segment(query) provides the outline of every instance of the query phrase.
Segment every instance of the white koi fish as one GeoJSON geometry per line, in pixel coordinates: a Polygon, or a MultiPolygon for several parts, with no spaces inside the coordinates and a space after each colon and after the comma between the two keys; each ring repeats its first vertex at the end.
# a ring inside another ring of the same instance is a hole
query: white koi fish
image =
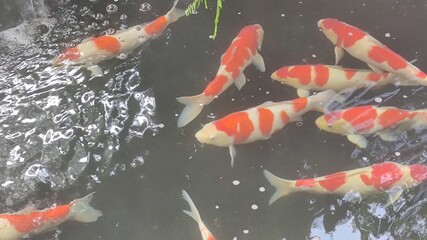
{"type": "Polygon", "coordinates": [[[427,109],[416,110],[414,111],[400,109],[393,107],[377,107],[370,105],[365,105],[346,109],[329,112],[321,116],[315,121],[317,126],[321,129],[329,132],[346,136],[349,141],[361,148],[367,148],[367,142],[365,136],[377,134],[385,141],[393,141],[397,140],[399,132],[412,128],[425,127],[427,126],[427,109]]]}
{"type": "Polygon", "coordinates": [[[42,210],[32,210],[26,209],[16,213],[6,213],[0,214],[0,240],[16,240],[28,235],[33,235],[45,232],[55,228],[57,226],[68,220],[72,220],[87,223],[96,221],[102,214],[102,212],[93,208],[89,204],[93,195],[93,193],[85,197],[71,202],[71,203],[42,210]]]}
{"type": "Polygon", "coordinates": [[[401,85],[409,86],[417,85],[416,83],[403,80],[400,76],[386,72],[382,73],[377,73],[373,71],[367,70],[343,68],[338,66],[324,65],[319,64],[315,65],[303,65],[285,66],[274,72],[271,77],[275,80],[279,81],[282,83],[296,88],[299,97],[306,97],[310,95],[310,91],[324,91],[330,89],[339,92],[351,88],[375,87],[376,88],[393,83],[401,85]]]}
{"type": "Polygon", "coordinates": [[[382,73],[384,71],[392,73],[414,82],[420,85],[427,86],[427,74],[422,71],[410,63],[401,56],[388,48],[376,39],[360,29],[336,19],[326,18],[328,19],[322,19],[318,22],[318,26],[329,40],[335,45],[335,61],[337,65],[344,54],[344,50],[354,57],[368,64],[369,67],[378,73],[382,73]]]}
{"type": "Polygon", "coordinates": [[[234,164],[234,160],[236,153],[234,145],[250,143],[260,140],[268,139],[276,132],[284,127],[290,122],[301,121],[302,115],[309,111],[314,110],[323,112],[326,106],[336,95],[335,91],[329,90],[313,96],[304,98],[298,98],[290,101],[276,102],[267,102],[263,104],[246,110],[233,113],[205,125],[202,129],[197,132],[195,136],[200,142],[221,147],[228,147],[230,152],[232,167],[234,164]]]}
{"type": "Polygon", "coordinates": [[[296,192],[306,192],[316,194],[334,194],[343,196],[350,192],[356,192],[365,196],[371,194],[379,193],[390,190],[395,190],[387,205],[391,204],[399,198],[405,188],[413,187],[421,183],[427,179],[427,167],[423,165],[418,164],[407,166],[392,162],[385,162],[370,166],[347,171],[339,172],[320,177],[294,180],[290,180],[282,179],[264,170],[264,174],[268,181],[276,190],[270,199],[269,204],[273,203],[280,198],[296,192]]]}
{"type": "Polygon", "coordinates": [[[190,207],[190,211],[184,210],[182,211],[192,218],[198,223],[199,227],[203,240],[215,240],[215,238],[213,235],[206,226],[202,220],[200,216],[199,212],[191,198],[185,190],[182,191],[182,196],[188,203],[190,207]]]}
{"type": "Polygon", "coordinates": [[[225,53],[221,56],[221,65],[215,77],[208,85],[201,94],[194,96],[178,97],[177,101],[185,105],[186,105],[178,119],[177,126],[182,127],[186,125],[199,115],[203,108],[210,103],[234,83],[239,90],[246,84],[246,78],[243,72],[252,62],[261,72],[265,72],[265,67],[264,60],[258,52],[261,48],[264,33],[263,29],[260,25],[256,24],[244,27],[233,41],[225,53]]]}
{"type": "Polygon", "coordinates": [[[167,27],[172,23],[185,16],[184,10],[177,7],[178,0],[176,0],[171,10],[166,14],[157,18],[151,22],[134,26],[127,29],[119,31],[111,35],[103,35],[98,37],[94,37],[83,40],[83,42],[74,47],[63,50],[61,54],[53,60],[53,65],[66,64],[81,64],[86,65],[93,75],[98,76],[103,74],[102,69],[95,65],[96,64],[102,61],[114,58],[121,54],[128,54],[138,47],[147,42],[160,36],[167,27]]]}

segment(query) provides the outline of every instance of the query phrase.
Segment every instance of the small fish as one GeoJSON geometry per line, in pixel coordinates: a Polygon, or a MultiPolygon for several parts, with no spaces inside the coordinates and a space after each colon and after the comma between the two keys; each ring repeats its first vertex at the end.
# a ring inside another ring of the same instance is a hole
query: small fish
{"type": "Polygon", "coordinates": [[[365,196],[371,194],[394,190],[392,195],[388,201],[387,205],[391,204],[398,199],[405,188],[413,187],[421,183],[427,179],[427,166],[416,164],[408,166],[392,162],[385,162],[370,166],[347,171],[339,172],[320,177],[294,180],[290,180],[282,179],[265,170],[264,174],[268,181],[276,190],[268,203],[271,204],[280,198],[295,192],[305,192],[317,194],[335,194],[343,196],[348,193],[353,191],[365,196]]]}
{"type": "Polygon", "coordinates": [[[346,136],[349,141],[361,148],[366,148],[367,144],[366,135],[378,134],[384,141],[393,141],[397,140],[399,132],[412,128],[426,127],[427,123],[427,109],[416,110],[414,111],[400,109],[393,107],[377,107],[370,105],[365,105],[346,109],[329,112],[319,117],[315,122],[318,127],[323,130],[329,132],[346,136]]]}
{"type": "Polygon", "coordinates": [[[420,85],[427,86],[427,74],[422,71],[410,63],[401,56],[388,48],[376,39],[360,29],[336,19],[327,18],[318,21],[318,26],[329,40],[335,45],[335,64],[338,64],[344,54],[344,50],[354,57],[368,64],[368,66],[376,72],[381,73],[384,71],[392,73],[414,82],[420,85]]]}
{"type": "Polygon", "coordinates": [[[417,85],[417,84],[403,80],[398,76],[387,72],[381,73],[377,73],[373,71],[367,70],[343,68],[338,66],[324,65],[317,64],[319,65],[303,65],[285,66],[274,72],[271,77],[275,80],[279,81],[282,83],[296,88],[299,97],[306,97],[310,95],[310,91],[324,91],[330,89],[339,92],[351,88],[375,87],[375,88],[394,83],[401,85],[417,85]]]}
{"type": "Polygon", "coordinates": [[[301,121],[302,115],[309,111],[314,110],[323,112],[326,106],[336,95],[335,91],[329,90],[313,96],[304,98],[298,98],[290,101],[276,102],[267,102],[263,104],[246,110],[233,113],[205,125],[202,129],[197,132],[195,136],[201,143],[205,143],[221,147],[229,147],[231,159],[231,165],[234,166],[234,159],[236,154],[234,145],[250,143],[260,140],[268,139],[276,132],[284,127],[290,122],[301,121]]]}
{"type": "Polygon", "coordinates": [[[166,14],[157,18],[151,22],[134,26],[111,35],[104,35],[97,37],[93,37],[83,40],[83,42],[74,47],[63,50],[61,54],[52,61],[54,65],[66,64],[70,63],[75,64],[81,64],[86,66],[91,71],[93,76],[102,76],[103,74],[102,70],[96,64],[102,61],[114,58],[122,54],[128,54],[138,47],[147,42],[160,36],[167,27],[170,24],[185,16],[185,11],[177,7],[178,0],[176,0],[171,10],[166,14]]]}
{"type": "Polygon", "coordinates": [[[16,240],[28,235],[33,235],[45,232],[54,229],[59,225],[68,220],[72,220],[87,223],[96,221],[102,214],[102,212],[93,208],[89,204],[93,195],[93,193],[85,197],[73,201],[67,205],[63,205],[41,210],[35,210],[25,209],[16,213],[8,213],[0,214],[0,240],[16,240]]]}
{"type": "Polygon", "coordinates": [[[264,32],[263,28],[257,24],[244,27],[233,41],[227,50],[221,57],[221,64],[214,79],[211,81],[201,94],[194,96],[178,97],[177,101],[185,105],[186,105],[178,119],[177,126],[182,127],[186,125],[199,115],[203,108],[210,103],[234,83],[239,90],[246,84],[246,78],[243,72],[252,62],[261,72],[265,72],[265,67],[264,60],[258,52],[261,48],[264,32]]]}
{"type": "Polygon", "coordinates": [[[213,235],[206,226],[202,220],[200,216],[199,212],[194,203],[188,194],[184,189],[182,192],[182,196],[188,203],[190,207],[190,211],[184,210],[182,211],[185,213],[195,220],[198,223],[199,227],[203,240],[215,240],[215,238],[213,235]]]}

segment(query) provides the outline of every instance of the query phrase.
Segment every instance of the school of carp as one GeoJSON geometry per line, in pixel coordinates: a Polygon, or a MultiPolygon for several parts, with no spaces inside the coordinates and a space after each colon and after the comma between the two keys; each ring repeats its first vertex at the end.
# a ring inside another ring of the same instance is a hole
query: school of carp
{"type": "MultiPolygon", "coordinates": [[[[400,132],[410,129],[424,128],[427,124],[427,109],[413,110],[367,105],[329,111],[327,106],[334,101],[346,101],[338,92],[363,88],[379,88],[388,84],[394,84],[400,86],[427,86],[427,75],[402,57],[359,28],[335,19],[320,19],[317,24],[319,28],[334,46],[335,56],[335,65],[302,65],[284,66],[271,74],[271,78],[296,89],[299,98],[280,102],[266,102],[257,106],[230,114],[206,124],[195,134],[195,138],[202,143],[229,148],[232,167],[236,159],[235,145],[250,143],[260,140],[266,140],[290,123],[300,121],[305,113],[313,110],[323,114],[314,121],[320,130],[344,136],[360,148],[366,148],[369,144],[366,137],[375,134],[385,141],[396,141],[400,132]],[[351,69],[337,66],[345,52],[367,64],[371,69],[351,69]]],[[[427,179],[427,167],[421,164],[406,165],[387,161],[366,167],[334,173],[322,177],[291,180],[279,178],[265,169],[263,174],[275,190],[268,204],[295,192],[307,192],[315,194],[333,194],[342,196],[350,192],[355,192],[363,196],[385,192],[389,194],[388,206],[397,200],[405,189],[416,186],[427,179]]],[[[178,97],[177,101],[185,106],[178,118],[177,128],[184,127],[196,118],[202,111],[204,107],[212,102],[231,86],[235,85],[240,91],[247,82],[244,72],[246,68],[252,64],[263,73],[266,69],[263,58],[260,53],[264,35],[262,25],[254,24],[242,28],[220,59],[220,65],[215,76],[199,95],[178,97]]],[[[102,61],[114,58],[123,53],[129,53],[141,45],[160,36],[169,25],[185,16],[184,11],[179,1],[175,1],[173,8],[166,14],[150,22],[131,27],[111,35],[104,35],[86,39],[75,47],[65,49],[52,61],[55,66],[83,65],[95,76],[102,76],[103,70],[96,64],[102,61]]],[[[86,223],[95,221],[103,214],[89,205],[92,194],[84,198],[75,200],[69,204],[41,210],[27,209],[14,213],[0,213],[0,240],[12,240],[45,232],[68,220],[73,220],[86,223]]],[[[190,205],[190,211],[183,211],[196,221],[204,240],[214,240],[215,238],[203,221],[198,210],[187,192],[183,189],[182,197],[190,205]]]]}

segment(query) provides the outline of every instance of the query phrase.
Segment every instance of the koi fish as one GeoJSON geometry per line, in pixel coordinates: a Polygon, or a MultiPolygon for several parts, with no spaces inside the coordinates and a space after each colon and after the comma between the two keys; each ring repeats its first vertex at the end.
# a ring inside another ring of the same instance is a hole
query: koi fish
{"type": "Polygon", "coordinates": [[[263,58],[258,52],[261,48],[264,32],[263,28],[260,25],[256,24],[244,27],[233,41],[227,50],[221,57],[221,64],[214,79],[211,81],[201,94],[194,96],[178,97],[177,101],[185,105],[185,107],[180,115],[178,119],[177,126],[182,127],[186,125],[199,115],[203,108],[210,103],[233,84],[240,90],[246,84],[246,78],[243,72],[252,62],[261,72],[265,72],[265,66],[263,58]]]}
{"type": "Polygon", "coordinates": [[[190,207],[190,211],[184,210],[182,211],[185,213],[195,220],[198,223],[199,227],[203,240],[215,240],[215,238],[213,235],[206,226],[202,220],[200,216],[199,212],[194,203],[188,194],[184,189],[182,192],[182,196],[188,203],[190,207]]]}
{"type": "Polygon", "coordinates": [[[267,102],[263,104],[246,110],[233,113],[207,124],[201,129],[195,135],[199,142],[213,145],[221,147],[229,147],[231,159],[231,165],[233,166],[236,153],[234,145],[250,143],[260,140],[265,140],[270,138],[272,134],[283,128],[290,122],[301,121],[302,115],[311,110],[315,110],[323,112],[326,104],[330,102],[336,94],[332,89],[313,96],[304,98],[298,98],[290,101],[276,102],[267,102]]]}
{"type": "Polygon", "coordinates": [[[427,74],[422,71],[410,63],[401,56],[388,48],[376,39],[360,29],[336,19],[327,18],[318,21],[318,26],[329,40],[335,45],[335,64],[338,64],[341,59],[344,55],[344,50],[354,57],[368,64],[368,66],[376,72],[381,73],[384,71],[395,74],[421,85],[427,86],[427,74]]]}
{"type": "Polygon", "coordinates": [[[403,131],[412,128],[422,127],[427,125],[427,109],[417,110],[413,111],[395,108],[396,107],[377,107],[369,105],[365,105],[346,109],[329,112],[319,117],[315,122],[318,127],[323,130],[329,132],[346,136],[349,141],[361,148],[366,148],[367,144],[366,135],[377,134],[385,141],[393,141],[397,140],[399,131],[403,131]]]}
{"type": "Polygon", "coordinates": [[[324,65],[317,64],[319,65],[303,65],[285,66],[274,72],[271,76],[272,79],[279,81],[282,83],[296,88],[299,97],[306,97],[310,95],[310,91],[324,91],[330,89],[339,92],[349,88],[355,88],[357,89],[365,87],[380,87],[392,83],[396,83],[400,85],[416,85],[415,83],[402,80],[399,76],[387,72],[381,73],[377,73],[373,71],[367,70],[343,68],[338,66],[324,65]]]}
{"type": "Polygon", "coordinates": [[[276,190],[270,199],[269,203],[270,205],[280,198],[295,192],[305,192],[317,194],[331,194],[344,195],[353,191],[359,193],[364,196],[387,191],[393,191],[392,195],[388,201],[387,206],[397,200],[402,193],[405,187],[413,187],[421,183],[427,179],[427,167],[419,164],[411,165],[407,166],[392,162],[386,162],[370,166],[347,171],[339,172],[324,176],[315,178],[310,178],[294,180],[281,179],[264,169],[264,174],[268,181],[276,190]]]}
{"type": "Polygon", "coordinates": [[[185,16],[184,10],[177,7],[178,0],[176,0],[171,10],[166,14],[149,23],[137,25],[124,30],[119,31],[112,35],[104,35],[97,37],[93,37],[85,39],[81,43],[74,47],[63,50],[61,54],[52,61],[54,65],[66,64],[70,63],[75,64],[83,64],[96,76],[101,76],[103,73],[101,67],[94,65],[102,61],[114,58],[121,54],[128,54],[138,47],[147,42],[160,36],[167,27],[172,23],[185,16]]]}
{"type": "Polygon", "coordinates": [[[67,205],[63,205],[41,210],[35,210],[25,209],[16,213],[8,213],[0,214],[0,240],[16,240],[28,235],[32,235],[42,233],[53,229],[57,226],[68,220],[72,220],[87,223],[96,221],[102,214],[102,212],[93,208],[89,204],[93,195],[93,193],[83,198],[75,200],[67,205]]]}

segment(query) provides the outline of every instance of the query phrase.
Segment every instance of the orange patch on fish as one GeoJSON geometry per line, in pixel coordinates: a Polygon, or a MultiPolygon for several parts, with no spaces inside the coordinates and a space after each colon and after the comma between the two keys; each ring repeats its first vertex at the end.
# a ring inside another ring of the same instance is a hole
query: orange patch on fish
{"type": "Polygon", "coordinates": [[[302,110],[307,107],[308,102],[308,98],[304,97],[306,98],[299,98],[292,100],[292,103],[293,107],[296,112],[300,112],[302,110]]]}
{"type": "Polygon", "coordinates": [[[378,120],[379,124],[386,128],[393,126],[404,120],[408,118],[413,118],[416,114],[417,113],[412,114],[409,112],[405,110],[395,109],[390,109],[386,110],[378,116],[378,120]]]}
{"type": "Polygon", "coordinates": [[[342,118],[352,125],[356,130],[361,131],[366,131],[370,129],[374,126],[374,122],[377,116],[377,111],[371,106],[359,106],[361,107],[356,107],[345,110],[342,111],[342,118]]]}
{"type": "Polygon", "coordinates": [[[339,21],[335,19],[325,19],[323,22],[323,26],[327,29],[329,29],[333,31],[337,36],[337,46],[339,47],[343,47],[345,48],[353,46],[356,42],[366,36],[367,34],[358,28],[339,21]]]}
{"type": "Polygon", "coordinates": [[[121,46],[119,40],[112,36],[104,35],[92,39],[91,41],[93,41],[98,49],[106,51],[110,53],[117,54],[119,53],[121,46]]]}
{"type": "Polygon", "coordinates": [[[251,134],[254,130],[254,126],[247,112],[236,112],[214,122],[214,126],[215,124],[217,130],[225,133],[229,136],[234,136],[234,142],[239,143],[243,142],[248,139],[251,134]]]}
{"type": "Polygon", "coordinates": [[[422,182],[427,179],[427,166],[422,165],[418,164],[413,165],[409,166],[410,170],[410,174],[413,180],[417,181],[418,182],[422,182]]]}
{"type": "Polygon", "coordinates": [[[266,135],[270,135],[273,126],[274,120],[274,115],[272,111],[268,109],[264,108],[258,108],[259,120],[259,127],[260,129],[262,134],[266,135]]]}
{"type": "Polygon", "coordinates": [[[328,175],[325,176],[324,180],[320,180],[319,183],[323,188],[330,192],[334,191],[340,187],[345,184],[346,180],[346,174],[341,172],[337,172],[339,173],[336,173],[328,175]]]}
{"type": "Polygon", "coordinates": [[[304,187],[311,188],[315,187],[316,183],[315,185],[315,180],[312,178],[308,178],[310,179],[300,179],[296,180],[295,185],[297,187],[304,187]]]}
{"type": "Polygon", "coordinates": [[[167,18],[166,16],[163,16],[159,17],[150,23],[144,28],[145,32],[149,35],[153,35],[162,33],[166,27],[168,22],[167,18]]]}
{"type": "Polygon", "coordinates": [[[356,70],[352,69],[344,69],[346,78],[347,80],[351,80],[356,73],[356,70]]]}
{"type": "Polygon", "coordinates": [[[317,85],[321,87],[325,85],[328,81],[329,77],[329,71],[328,67],[327,67],[323,65],[315,65],[314,68],[315,74],[315,78],[314,80],[316,84],[317,85]]]}
{"type": "Polygon", "coordinates": [[[206,88],[205,87],[204,94],[207,96],[216,96],[220,94],[228,80],[228,78],[224,75],[218,75],[220,76],[216,76],[215,79],[210,82],[206,88]]]}
{"type": "Polygon", "coordinates": [[[422,71],[419,71],[416,75],[418,78],[425,79],[427,78],[427,74],[422,71]]]}
{"type": "Polygon", "coordinates": [[[396,53],[386,47],[374,46],[373,46],[369,52],[368,55],[371,59],[379,63],[387,62],[387,63],[392,69],[397,70],[404,68],[408,66],[406,60],[396,53]]]}
{"type": "Polygon", "coordinates": [[[56,61],[58,62],[56,63],[60,63],[66,60],[73,61],[77,60],[81,57],[80,52],[77,48],[78,47],[72,47],[74,48],[69,48],[62,51],[60,55],[58,57],[56,61]]]}
{"type": "Polygon", "coordinates": [[[402,178],[403,174],[399,167],[393,163],[383,163],[381,164],[377,164],[372,166],[371,176],[364,174],[359,175],[361,179],[367,186],[372,186],[379,190],[387,190],[391,188],[394,184],[402,178]]]}
{"type": "Polygon", "coordinates": [[[284,111],[281,111],[280,115],[282,123],[285,125],[289,122],[289,118],[288,114],[284,111]]]}
{"type": "Polygon", "coordinates": [[[63,206],[59,206],[49,210],[45,211],[36,211],[31,213],[25,214],[9,214],[11,215],[4,214],[0,215],[0,217],[8,220],[10,224],[12,224],[17,231],[23,233],[27,233],[44,224],[48,222],[53,222],[63,218],[71,211],[67,204],[63,206]]]}
{"type": "Polygon", "coordinates": [[[370,73],[367,77],[367,79],[368,81],[377,82],[380,80],[381,80],[382,76],[383,75],[378,73],[372,72],[374,73],[370,73]]]}
{"type": "Polygon", "coordinates": [[[293,78],[298,79],[298,80],[301,84],[306,85],[310,83],[311,81],[311,66],[305,65],[298,65],[290,68],[289,68],[288,72],[288,76],[293,78]]]}

